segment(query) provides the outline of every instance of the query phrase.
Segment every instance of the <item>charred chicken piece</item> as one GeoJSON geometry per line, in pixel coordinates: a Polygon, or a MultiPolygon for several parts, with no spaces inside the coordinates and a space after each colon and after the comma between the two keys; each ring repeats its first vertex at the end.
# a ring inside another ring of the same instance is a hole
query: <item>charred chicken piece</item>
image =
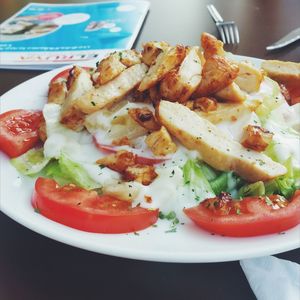
{"type": "Polygon", "coordinates": [[[215,37],[212,35],[205,32],[203,32],[201,36],[201,45],[203,49],[205,59],[207,59],[212,56],[215,55],[224,56],[225,53],[223,47],[223,42],[219,40],[215,37]]]}
{"type": "Polygon", "coordinates": [[[172,139],[170,135],[164,126],[163,125],[160,129],[160,130],[152,132],[150,135],[148,135],[145,141],[148,146],[153,153],[155,155],[160,156],[164,156],[168,154],[176,152],[177,148],[176,144],[172,141],[172,139]]]}
{"type": "Polygon", "coordinates": [[[229,61],[225,58],[217,55],[213,55],[206,60],[202,70],[202,79],[200,84],[194,94],[195,97],[199,97],[212,95],[223,89],[227,86],[230,85],[237,76],[239,71],[239,67],[235,64],[229,61]]]}
{"type": "Polygon", "coordinates": [[[141,54],[137,51],[133,49],[134,50],[124,50],[119,52],[119,55],[121,63],[127,67],[130,67],[136,64],[138,64],[142,62],[141,60],[142,58],[141,54]]]}
{"type": "Polygon", "coordinates": [[[137,181],[143,184],[144,185],[148,185],[159,175],[155,172],[155,168],[153,166],[147,165],[135,164],[135,165],[127,167],[123,174],[124,179],[130,181],[137,181]]]}
{"type": "Polygon", "coordinates": [[[137,181],[145,185],[149,185],[157,176],[154,166],[138,164],[137,161],[137,155],[131,152],[124,150],[120,150],[113,154],[111,154],[96,161],[97,164],[103,165],[113,170],[118,172],[122,175],[124,180],[129,181],[137,181]]]}
{"type": "Polygon", "coordinates": [[[48,95],[48,103],[50,103],[63,104],[66,98],[67,92],[67,88],[66,81],[61,81],[63,80],[59,81],[50,82],[49,86],[48,95]]]}
{"type": "Polygon", "coordinates": [[[199,53],[199,47],[189,47],[187,50],[187,54],[179,67],[172,70],[164,77],[160,83],[160,93],[163,99],[165,99],[176,102],[185,103],[197,88],[201,81],[201,77],[202,67],[201,61],[199,53]]]}
{"type": "Polygon", "coordinates": [[[193,109],[199,109],[203,111],[203,112],[207,112],[214,111],[216,110],[218,105],[216,99],[212,97],[202,97],[194,100],[193,105],[193,109]]]}
{"type": "Polygon", "coordinates": [[[258,126],[248,125],[245,130],[245,134],[243,138],[241,143],[244,147],[249,148],[256,151],[261,152],[265,150],[272,140],[273,135],[274,134],[269,131],[258,126]]]}
{"type": "Polygon", "coordinates": [[[115,52],[110,55],[104,59],[100,61],[97,67],[97,71],[95,72],[99,72],[99,74],[95,81],[96,85],[100,85],[104,84],[118,76],[120,73],[126,69],[126,67],[120,60],[120,56],[118,52],[115,52]]]}
{"type": "Polygon", "coordinates": [[[131,145],[131,143],[128,137],[126,136],[123,137],[118,139],[113,140],[112,143],[113,146],[131,145]]]}
{"type": "Polygon", "coordinates": [[[165,50],[158,55],[154,63],[150,67],[147,73],[143,78],[138,88],[139,91],[144,91],[154,86],[166,76],[168,72],[177,67],[181,64],[186,55],[187,48],[182,45],[178,45],[176,46],[167,48],[167,50],[165,50]]]}
{"type": "Polygon", "coordinates": [[[79,110],[76,106],[76,99],[84,94],[88,91],[93,88],[93,83],[90,74],[85,69],[75,66],[70,70],[69,76],[67,82],[68,91],[67,96],[63,104],[62,108],[61,119],[61,123],[73,130],[78,131],[83,129],[83,126],[85,114],[79,110]]]}
{"type": "Polygon", "coordinates": [[[135,165],[136,155],[131,152],[124,150],[120,150],[115,153],[111,154],[96,161],[97,164],[106,166],[107,167],[113,170],[121,173],[125,171],[129,166],[131,166],[135,165]]]}
{"type": "Polygon", "coordinates": [[[143,45],[142,57],[142,61],[149,66],[155,61],[158,55],[169,47],[169,44],[165,42],[162,41],[162,42],[151,41],[144,44],[143,45]]]}
{"type": "Polygon", "coordinates": [[[128,113],[132,118],[135,121],[141,126],[146,129],[150,131],[154,131],[159,130],[161,126],[156,119],[153,113],[147,108],[132,108],[134,109],[129,109],[128,113]]]}

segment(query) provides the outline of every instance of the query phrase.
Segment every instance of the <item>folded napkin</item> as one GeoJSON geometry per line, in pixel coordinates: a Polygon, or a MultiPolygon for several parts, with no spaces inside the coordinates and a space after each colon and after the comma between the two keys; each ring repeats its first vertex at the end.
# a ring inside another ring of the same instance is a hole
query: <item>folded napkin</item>
{"type": "Polygon", "coordinates": [[[240,264],[243,270],[254,293],[258,300],[300,300],[300,265],[296,263],[271,256],[263,257],[258,258],[241,260],[240,264]]]}

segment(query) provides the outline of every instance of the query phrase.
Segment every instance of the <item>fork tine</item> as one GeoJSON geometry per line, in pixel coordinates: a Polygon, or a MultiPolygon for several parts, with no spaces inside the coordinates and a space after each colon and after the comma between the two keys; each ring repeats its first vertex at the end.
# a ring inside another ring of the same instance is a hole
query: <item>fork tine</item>
{"type": "Polygon", "coordinates": [[[234,24],[233,29],[235,33],[236,42],[238,45],[240,41],[238,28],[236,24],[234,24]]]}
{"type": "Polygon", "coordinates": [[[231,42],[228,28],[229,26],[228,25],[224,25],[223,27],[227,43],[228,44],[232,43],[231,42]]]}
{"type": "Polygon", "coordinates": [[[217,24],[217,28],[221,36],[221,40],[224,41],[222,42],[226,44],[226,40],[223,28],[223,26],[217,24]]]}
{"type": "Polygon", "coordinates": [[[225,22],[218,11],[217,10],[214,5],[208,3],[207,8],[210,14],[214,20],[221,37],[221,41],[222,40],[224,44],[232,44],[239,43],[239,34],[237,26],[234,22],[235,21],[229,21],[225,22]]]}
{"type": "Polygon", "coordinates": [[[232,25],[229,25],[229,30],[231,41],[232,44],[236,43],[235,34],[234,33],[234,29],[233,31],[234,24],[230,24],[232,25]]]}

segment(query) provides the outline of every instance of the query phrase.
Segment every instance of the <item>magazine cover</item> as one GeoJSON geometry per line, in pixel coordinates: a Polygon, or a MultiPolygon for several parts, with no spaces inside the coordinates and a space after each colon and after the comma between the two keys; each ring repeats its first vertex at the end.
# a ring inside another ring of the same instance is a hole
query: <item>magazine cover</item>
{"type": "Polygon", "coordinates": [[[33,69],[51,69],[63,65],[88,60],[95,60],[99,59],[109,52],[121,49],[130,49],[140,29],[149,8],[149,3],[145,1],[129,1],[88,3],[80,4],[52,4],[30,3],[20,11],[0,25],[0,68],[33,69]]]}

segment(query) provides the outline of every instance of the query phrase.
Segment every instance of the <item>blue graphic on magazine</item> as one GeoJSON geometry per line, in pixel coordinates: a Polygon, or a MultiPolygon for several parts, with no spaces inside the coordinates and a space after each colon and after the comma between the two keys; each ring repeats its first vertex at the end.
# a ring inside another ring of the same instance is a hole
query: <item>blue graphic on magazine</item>
{"type": "Polygon", "coordinates": [[[145,2],[133,1],[128,1],[124,2],[109,2],[78,4],[43,4],[31,3],[14,16],[2,24],[0,28],[0,51],[11,52],[21,52],[66,51],[106,49],[122,49],[131,47],[145,15],[145,2]]]}

